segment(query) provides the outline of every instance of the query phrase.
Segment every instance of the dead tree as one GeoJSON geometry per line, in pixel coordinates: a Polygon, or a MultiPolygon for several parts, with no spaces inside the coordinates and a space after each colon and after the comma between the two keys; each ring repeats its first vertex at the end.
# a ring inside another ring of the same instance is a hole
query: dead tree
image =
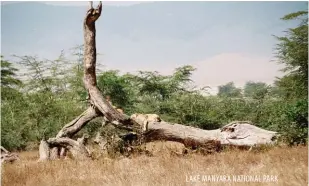
{"type": "Polygon", "coordinates": [[[88,93],[89,101],[90,105],[88,109],[74,120],[64,126],[59,132],[55,138],[51,138],[47,140],[42,140],[39,151],[40,155],[40,160],[45,160],[57,158],[62,155],[68,150],[72,153],[73,157],[80,159],[86,159],[90,157],[85,145],[71,138],[85,126],[88,122],[97,117],[102,116],[113,123],[116,126],[127,129],[133,130],[135,126],[139,127],[136,122],[125,115],[119,112],[109,104],[109,102],[105,100],[100,90],[98,89],[96,79],[96,36],[95,21],[100,17],[102,10],[102,2],[100,2],[97,8],[93,8],[92,2],[90,2],[90,7],[85,17],[83,25],[84,33],[84,85],[88,93]]]}
{"type": "Polygon", "coordinates": [[[19,160],[19,158],[17,154],[13,153],[10,152],[3,147],[1,145],[1,163],[12,163],[17,160],[19,160]]]}
{"type": "Polygon", "coordinates": [[[83,22],[84,40],[84,75],[83,79],[84,85],[88,93],[89,108],[74,120],[67,124],[60,130],[55,138],[51,138],[47,140],[42,140],[39,148],[40,158],[41,161],[45,160],[56,159],[64,156],[69,150],[75,159],[89,159],[90,155],[82,140],[77,140],[73,139],[74,135],[80,131],[88,122],[97,117],[102,116],[116,127],[135,132],[144,136],[147,141],[165,139],[163,140],[177,141],[183,143],[187,146],[192,146],[209,144],[209,142],[213,142],[219,144],[246,145],[250,146],[258,144],[272,143],[276,133],[264,130],[249,124],[236,123],[225,126],[221,129],[209,131],[172,123],[155,120],[146,120],[141,122],[118,111],[106,100],[97,86],[96,75],[96,32],[95,23],[101,15],[102,9],[102,2],[94,9],[91,1],[90,5],[83,22]]]}

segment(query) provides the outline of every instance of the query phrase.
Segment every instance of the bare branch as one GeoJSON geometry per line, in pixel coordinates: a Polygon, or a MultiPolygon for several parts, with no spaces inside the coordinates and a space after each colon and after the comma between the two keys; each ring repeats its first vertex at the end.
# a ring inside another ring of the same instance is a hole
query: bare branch
{"type": "Polygon", "coordinates": [[[93,8],[93,3],[94,2],[90,1],[90,9],[88,11],[86,15],[85,22],[88,25],[92,24],[100,17],[102,9],[102,4],[101,0],[100,2],[96,9],[93,8]]]}
{"type": "Polygon", "coordinates": [[[86,159],[90,158],[90,155],[84,144],[81,143],[72,139],[68,138],[64,137],[66,138],[50,138],[47,142],[52,146],[60,147],[64,147],[68,149],[72,154],[75,159],[86,159]]]}
{"type": "Polygon", "coordinates": [[[97,8],[101,13],[102,9],[102,1],[100,1],[97,7],[97,8]]]}
{"type": "Polygon", "coordinates": [[[63,137],[71,137],[83,128],[88,122],[97,117],[100,116],[100,112],[99,114],[93,107],[89,107],[88,109],[79,116],[69,123],[64,126],[58,133],[56,137],[58,138],[63,137]]]}

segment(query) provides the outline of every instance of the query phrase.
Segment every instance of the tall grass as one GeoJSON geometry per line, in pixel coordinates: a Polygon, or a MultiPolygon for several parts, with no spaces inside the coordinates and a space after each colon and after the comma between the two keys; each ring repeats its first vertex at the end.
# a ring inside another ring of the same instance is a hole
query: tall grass
{"type": "Polygon", "coordinates": [[[139,186],[154,185],[257,185],[284,185],[288,186],[301,185],[308,185],[308,154],[307,147],[300,146],[291,148],[285,147],[278,147],[262,152],[252,152],[235,150],[225,151],[220,153],[204,156],[196,154],[192,154],[182,157],[174,156],[164,152],[153,157],[143,156],[138,156],[133,158],[109,159],[102,159],[86,161],[63,160],[40,163],[36,162],[38,153],[36,151],[20,153],[21,161],[11,164],[2,165],[2,186],[63,186],[91,186],[114,185],[135,185],[139,186]],[[233,179],[229,182],[207,182],[200,177],[207,175],[245,175],[258,176],[268,175],[277,176],[278,182],[233,182],[233,179]],[[198,180],[198,174],[201,179],[198,180]]]}

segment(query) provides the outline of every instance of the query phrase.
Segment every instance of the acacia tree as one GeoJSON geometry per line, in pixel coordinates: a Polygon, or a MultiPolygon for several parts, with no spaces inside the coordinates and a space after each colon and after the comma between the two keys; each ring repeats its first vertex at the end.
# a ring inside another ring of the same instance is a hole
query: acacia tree
{"type": "Polygon", "coordinates": [[[269,90],[268,90],[269,88],[267,84],[262,82],[255,82],[249,81],[248,83],[247,81],[244,87],[244,96],[256,99],[263,99],[267,94],[269,90]]]}
{"type": "Polygon", "coordinates": [[[290,28],[285,31],[286,35],[281,37],[276,37],[279,41],[276,48],[276,56],[280,63],[284,64],[286,66],[282,70],[286,74],[276,82],[277,86],[283,89],[286,94],[285,98],[289,99],[298,98],[307,100],[308,92],[308,11],[301,11],[293,13],[286,15],[281,19],[285,21],[300,20],[300,24],[294,28],[290,28]]]}
{"type": "MultiPolygon", "coordinates": [[[[84,57],[83,62],[84,68],[84,75],[83,79],[85,88],[88,94],[88,101],[90,105],[88,109],[75,119],[63,127],[58,133],[55,138],[43,139],[40,145],[40,159],[42,160],[58,158],[65,155],[68,150],[72,153],[73,157],[81,159],[88,159],[90,155],[84,144],[85,138],[73,139],[73,136],[81,130],[88,122],[97,117],[101,116],[115,126],[130,131],[134,131],[138,137],[146,141],[163,139],[181,142],[187,146],[206,146],[212,148],[217,148],[219,144],[225,144],[245,146],[273,142],[273,138],[277,132],[267,131],[254,126],[246,122],[236,122],[229,124],[221,129],[213,130],[208,131],[183,125],[156,120],[149,121],[146,117],[145,120],[139,120],[137,115],[130,117],[118,111],[106,100],[97,86],[96,71],[96,33],[95,22],[100,17],[102,10],[102,2],[94,9],[90,1],[90,7],[85,17],[83,25],[84,35],[84,57]]],[[[193,70],[186,67],[184,70],[184,76],[180,74],[176,77],[181,78],[185,78],[187,73],[193,70]]]]}
{"type": "Polygon", "coordinates": [[[25,98],[20,90],[21,86],[23,85],[21,81],[16,77],[18,69],[14,68],[12,63],[10,61],[6,60],[1,55],[1,144],[9,148],[7,149],[14,147],[18,147],[24,145],[22,138],[23,134],[21,131],[20,123],[14,121],[18,121],[18,118],[24,118],[25,116],[23,109],[25,107],[25,98]]]}
{"type": "Polygon", "coordinates": [[[8,61],[3,59],[3,56],[1,56],[1,95],[2,93],[1,100],[3,101],[12,98],[13,96],[17,96],[18,92],[19,94],[18,90],[15,89],[23,84],[22,83],[19,79],[16,78],[16,72],[19,70],[12,66],[12,63],[8,61]]]}
{"type": "Polygon", "coordinates": [[[300,11],[286,15],[281,19],[285,21],[299,20],[299,24],[294,28],[289,28],[282,37],[277,37],[278,41],[276,52],[279,62],[285,65],[284,71],[285,75],[276,81],[276,85],[282,94],[283,98],[287,100],[288,104],[284,114],[287,116],[288,122],[287,124],[281,126],[281,130],[286,137],[288,142],[292,144],[297,143],[306,143],[308,138],[308,11],[300,11]]]}
{"type": "Polygon", "coordinates": [[[16,85],[20,85],[22,82],[18,79],[16,77],[16,72],[19,70],[12,66],[12,63],[8,61],[3,59],[3,56],[1,56],[1,84],[2,88],[5,87],[11,87],[16,85]]]}
{"type": "Polygon", "coordinates": [[[218,89],[218,93],[217,95],[221,97],[241,97],[241,89],[235,87],[234,83],[232,82],[230,82],[224,85],[219,86],[218,89]]]}

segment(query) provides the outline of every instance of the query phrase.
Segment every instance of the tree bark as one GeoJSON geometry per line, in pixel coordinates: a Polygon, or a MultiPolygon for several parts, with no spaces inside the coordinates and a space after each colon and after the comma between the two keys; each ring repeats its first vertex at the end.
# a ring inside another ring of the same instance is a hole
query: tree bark
{"type": "Polygon", "coordinates": [[[100,112],[98,112],[95,108],[91,107],[88,108],[88,109],[75,119],[69,123],[64,126],[58,133],[56,137],[58,138],[65,137],[71,137],[73,136],[83,128],[88,122],[97,117],[100,116],[100,112]]]}
{"type": "MultiPolygon", "coordinates": [[[[99,111],[96,109],[92,107],[89,107],[87,110],[75,119],[63,127],[58,133],[56,137],[56,138],[67,137],[71,138],[73,136],[83,128],[88,122],[97,117],[101,115],[99,111]]],[[[64,147],[59,148],[61,149],[54,149],[54,152],[56,151],[60,151],[59,155],[58,156],[54,153],[49,154],[51,155],[51,159],[55,159],[63,158],[66,156],[67,152],[66,152],[68,149],[64,147]]],[[[59,147],[55,147],[53,148],[57,148],[59,147]]]]}
{"type": "Polygon", "coordinates": [[[52,149],[51,147],[50,154],[50,160],[56,160],[60,158],[60,149],[62,148],[54,147],[52,149]]]}
{"type": "MultiPolygon", "coordinates": [[[[57,138],[61,138],[66,137],[70,138],[73,136],[83,128],[88,122],[97,117],[101,115],[99,111],[93,107],[89,107],[88,109],[76,118],[69,123],[64,126],[58,133],[56,137],[57,138]]],[[[64,156],[68,153],[65,151],[70,150],[70,152],[72,148],[67,148],[66,146],[59,144],[57,144],[57,141],[54,141],[53,146],[52,148],[48,141],[42,140],[40,144],[39,151],[40,157],[39,161],[43,161],[51,159],[51,160],[55,159],[64,158],[64,156]]],[[[77,153],[71,152],[73,156],[73,157],[77,153]]],[[[82,148],[84,147],[79,147],[82,148]]]]}
{"type": "MultiPolygon", "coordinates": [[[[186,147],[195,147],[208,145],[211,143],[219,145],[242,146],[246,146],[250,147],[252,146],[259,145],[274,144],[277,139],[278,133],[276,132],[265,130],[253,125],[252,123],[245,121],[238,121],[230,123],[219,129],[213,130],[205,130],[179,124],[160,121],[162,122],[148,122],[144,135],[147,142],[152,141],[158,140],[162,140],[175,141],[183,143],[186,147]]],[[[140,125],[145,125],[145,122],[140,122],[140,125]]]]}
{"type": "Polygon", "coordinates": [[[58,154],[60,150],[62,155],[66,154],[66,149],[70,150],[74,158],[81,158],[83,159],[89,157],[89,154],[83,144],[69,138],[79,131],[91,120],[101,115],[102,114],[106,118],[111,121],[115,121],[117,122],[130,124],[130,119],[125,115],[120,113],[113,108],[103,97],[100,91],[96,85],[96,44],[95,40],[96,34],[95,25],[95,21],[100,17],[102,9],[102,2],[99,3],[98,7],[94,9],[90,1],[90,8],[87,12],[84,22],[84,83],[89,95],[91,107],[90,107],[82,114],[71,122],[64,126],[59,132],[56,137],[57,138],[52,138],[47,141],[41,141],[40,150],[40,160],[46,160],[52,158],[59,158],[58,154]],[[52,152],[50,148],[53,148],[52,152]]]}
{"type": "MultiPolygon", "coordinates": [[[[96,79],[96,36],[95,21],[100,17],[102,9],[102,5],[101,0],[97,8],[97,9],[90,8],[88,11],[84,21],[84,80],[84,85],[88,92],[91,103],[110,121],[116,121],[119,125],[123,125],[128,126],[136,125],[137,124],[126,115],[117,111],[108,101],[103,98],[102,92],[98,89],[96,79]]],[[[92,4],[89,6],[92,7],[92,4]]]]}
{"type": "Polygon", "coordinates": [[[49,145],[45,139],[42,139],[40,143],[39,150],[39,160],[37,161],[45,161],[50,159],[50,150],[51,150],[49,146],[49,145]]]}
{"type": "Polygon", "coordinates": [[[7,150],[2,146],[0,146],[1,148],[1,163],[12,163],[17,160],[19,160],[19,158],[17,154],[13,153],[12,153],[7,150]]]}
{"type": "Polygon", "coordinates": [[[62,138],[51,138],[47,141],[51,146],[64,147],[68,149],[72,154],[72,156],[76,159],[84,160],[90,158],[90,155],[84,144],[66,137],[62,138]]]}

